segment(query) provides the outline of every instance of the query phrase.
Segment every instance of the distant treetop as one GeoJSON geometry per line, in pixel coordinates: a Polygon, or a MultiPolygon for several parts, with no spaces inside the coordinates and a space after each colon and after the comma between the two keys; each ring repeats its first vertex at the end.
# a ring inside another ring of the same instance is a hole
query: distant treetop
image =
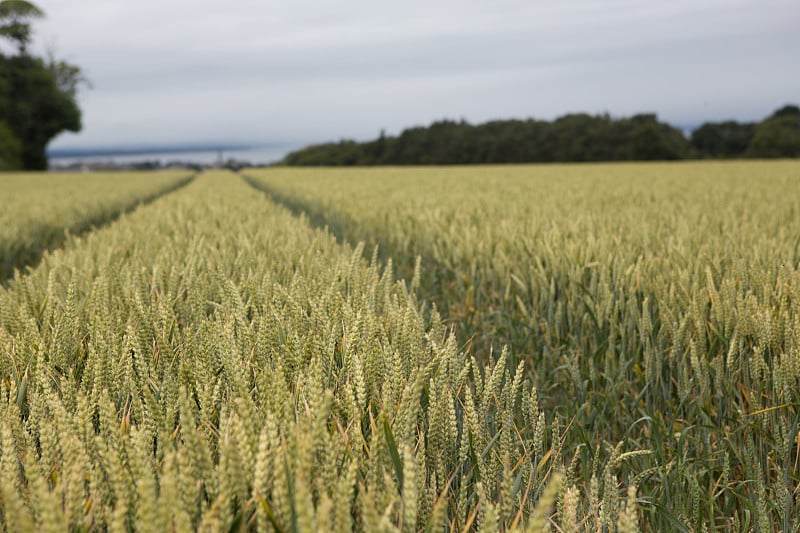
{"type": "Polygon", "coordinates": [[[7,39],[15,48],[15,54],[7,55],[0,49],[0,170],[26,169],[35,170],[47,169],[48,164],[46,149],[48,143],[63,131],[78,132],[81,128],[81,113],[76,100],[78,88],[88,83],[80,68],[50,56],[46,59],[29,55],[28,48],[32,34],[31,21],[45,16],[43,11],[35,5],[24,0],[0,0],[0,40],[7,39]]]}
{"type": "Polygon", "coordinates": [[[314,166],[393,165],[462,164],[650,160],[669,160],[703,158],[770,157],[800,157],[800,107],[787,104],[760,123],[740,123],[733,121],[706,123],[695,129],[688,140],[681,131],[659,120],[655,114],[646,113],[627,118],[611,118],[608,114],[590,115],[585,113],[567,114],[552,121],[528,120],[504,120],[472,125],[465,121],[437,121],[426,127],[412,127],[393,137],[382,133],[378,139],[361,143],[348,140],[311,146],[288,154],[282,163],[287,165],[314,166]]]}
{"type": "Polygon", "coordinates": [[[21,54],[25,53],[27,46],[30,41],[32,32],[29,20],[44,17],[44,13],[40,8],[33,4],[24,0],[2,0],[0,3],[0,36],[5,37],[13,41],[21,54]]]}
{"type": "Polygon", "coordinates": [[[770,118],[783,117],[783,116],[800,117],[800,108],[796,105],[787,105],[773,112],[770,118]]]}

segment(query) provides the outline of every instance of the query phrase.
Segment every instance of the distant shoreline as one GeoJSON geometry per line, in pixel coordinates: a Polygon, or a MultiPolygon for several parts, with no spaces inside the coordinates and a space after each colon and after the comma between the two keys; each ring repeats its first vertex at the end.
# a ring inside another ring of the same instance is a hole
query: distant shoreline
{"type": "Polygon", "coordinates": [[[48,157],[53,158],[107,157],[122,156],[133,156],[154,154],[165,155],[183,153],[242,151],[261,149],[279,149],[286,146],[291,146],[291,143],[241,144],[209,144],[167,145],[149,145],[106,147],[72,148],[55,148],[47,151],[48,157]]]}
{"type": "Polygon", "coordinates": [[[198,145],[186,146],[169,146],[153,147],[152,151],[139,147],[91,149],[70,149],[54,150],[55,155],[49,155],[49,169],[54,170],[119,169],[148,169],[182,167],[203,167],[231,165],[244,166],[259,166],[277,164],[293,149],[299,148],[297,144],[272,144],[261,147],[253,145],[238,149],[233,145],[206,147],[198,145]]]}

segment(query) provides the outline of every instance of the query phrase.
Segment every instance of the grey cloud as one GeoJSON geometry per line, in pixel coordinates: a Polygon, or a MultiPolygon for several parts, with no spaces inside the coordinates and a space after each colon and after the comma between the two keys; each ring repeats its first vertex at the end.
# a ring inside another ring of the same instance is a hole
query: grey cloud
{"type": "Polygon", "coordinates": [[[800,94],[800,73],[795,67],[794,50],[800,49],[796,24],[800,10],[793,0],[744,1],[682,0],[666,3],[626,0],[551,3],[507,0],[492,2],[411,0],[395,4],[354,0],[325,4],[303,1],[271,6],[256,1],[238,2],[163,0],[158,5],[107,0],[87,0],[78,8],[64,0],[40,2],[50,17],[40,28],[40,41],[55,40],[60,52],[85,67],[97,87],[82,97],[86,127],[82,135],[60,138],[62,144],[113,142],[199,140],[232,136],[268,140],[323,140],[327,138],[374,136],[381,127],[393,131],[446,116],[477,121],[504,116],[549,118],[570,111],[608,111],[615,115],[650,110],[673,122],[688,124],[715,118],[755,119],[800,94]]]}

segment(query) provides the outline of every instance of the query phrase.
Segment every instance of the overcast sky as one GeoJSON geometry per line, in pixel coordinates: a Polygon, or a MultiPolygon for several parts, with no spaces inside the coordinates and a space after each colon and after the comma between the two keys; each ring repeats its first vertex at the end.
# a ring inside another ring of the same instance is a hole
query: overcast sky
{"type": "Polygon", "coordinates": [[[608,112],[616,116],[651,110],[670,123],[687,127],[710,119],[759,119],[786,102],[800,103],[800,2],[796,0],[493,0],[318,1],[204,0],[161,0],[152,3],[123,0],[37,0],[48,18],[36,23],[36,50],[54,47],[58,55],[83,67],[95,86],[80,97],[84,118],[84,132],[59,136],[53,146],[80,147],[127,144],[220,141],[273,142],[312,142],[343,138],[365,139],[443,118],[466,119],[474,123],[496,118],[552,118],[572,111],[608,112]]]}

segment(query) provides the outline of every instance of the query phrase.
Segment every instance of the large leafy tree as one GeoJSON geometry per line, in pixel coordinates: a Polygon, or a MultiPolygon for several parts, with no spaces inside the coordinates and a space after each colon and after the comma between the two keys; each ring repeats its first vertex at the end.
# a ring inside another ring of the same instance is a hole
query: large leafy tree
{"type": "Polygon", "coordinates": [[[691,133],[691,146],[699,157],[726,158],[743,156],[753,138],[756,127],[755,123],[741,123],[734,121],[727,121],[723,122],[711,122],[703,124],[691,133]]]}
{"type": "Polygon", "coordinates": [[[24,0],[2,0],[0,3],[0,36],[8,38],[15,43],[19,51],[20,55],[24,55],[31,39],[32,31],[30,23],[31,19],[42,18],[45,13],[39,8],[33,4],[24,0]]]}
{"type": "Polygon", "coordinates": [[[4,121],[0,121],[0,171],[13,170],[22,167],[22,149],[21,144],[12,131],[4,121]]]}
{"type": "Polygon", "coordinates": [[[747,150],[747,155],[751,157],[764,158],[789,158],[800,157],[800,107],[793,105],[787,105],[776,111],[769,117],[758,125],[753,138],[747,150]]]}
{"type": "Polygon", "coordinates": [[[0,0],[0,36],[9,40],[15,49],[15,54],[7,55],[0,53],[0,168],[47,169],[46,147],[53,138],[63,131],[79,131],[81,127],[81,113],[76,101],[77,90],[85,80],[80,68],[52,57],[47,60],[29,55],[28,48],[32,34],[31,21],[44,15],[42,11],[33,4],[24,0],[0,0]]]}

